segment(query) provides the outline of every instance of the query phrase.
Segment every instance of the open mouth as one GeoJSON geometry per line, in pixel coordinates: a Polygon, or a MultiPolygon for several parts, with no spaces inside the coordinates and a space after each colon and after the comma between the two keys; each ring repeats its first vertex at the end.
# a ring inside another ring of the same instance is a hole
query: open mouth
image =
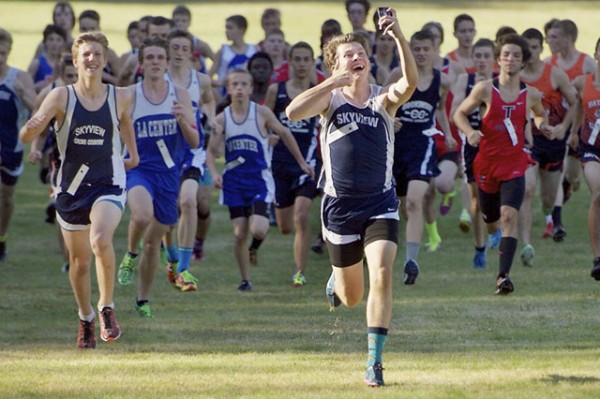
{"type": "Polygon", "coordinates": [[[365,65],[357,65],[353,67],[352,66],[352,71],[356,72],[359,71],[363,71],[365,67],[363,66],[365,65]]]}

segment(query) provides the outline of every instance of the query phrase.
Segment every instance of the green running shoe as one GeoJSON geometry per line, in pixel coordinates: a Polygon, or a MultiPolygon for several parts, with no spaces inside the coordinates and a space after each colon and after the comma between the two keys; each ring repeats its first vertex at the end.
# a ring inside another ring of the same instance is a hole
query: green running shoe
{"type": "Polygon", "coordinates": [[[306,284],[307,282],[305,276],[299,271],[292,276],[292,286],[295,287],[300,287],[306,284]]]}
{"type": "Polygon", "coordinates": [[[141,305],[137,305],[137,301],[135,307],[138,312],[140,316],[148,318],[154,318],[154,314],[149,304],[149,302],[145,302],[141,305]]]}
{"type": "Polygon", "coordinates": [[[129,285],[133,281],[134,273],[136,265],[135,264],[137,257],[133,257],[128,253],[126,253],[119,267],[118,274],[118,281],[120,285],[125,286],[129,285]]]}
{"type": "Polygon", "coordinates": [[[197,290],[198,279],[191,274],[188,269],[178,274],[175,280],[175,287],[183,292],[193,291],[197,290]]]}

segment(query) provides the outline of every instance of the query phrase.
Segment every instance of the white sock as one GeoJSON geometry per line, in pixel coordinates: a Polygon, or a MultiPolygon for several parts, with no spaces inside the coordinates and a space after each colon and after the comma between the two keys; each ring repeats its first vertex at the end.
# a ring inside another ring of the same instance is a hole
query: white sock
{"type": "Polygon", "coordinates": [[[552,215],[550,214],[548,215],[546,215],[546,224],[550,223],[551,221],[552,223],[552,215]]]}
{"type": "Polygon", "coordinates": [[[114,309],[115,305],[114,307],[114,302],[109,303],[111,304],[106,305],[102,305],[98,304],[98,310],[101,312],[103,308],[108,307],[112,309],[114,309]]]}
{"type": "Polygon", "coordinates": [[[92,313],[86,316],[82,314],[81,310],[78,312],[80,320],[83,320],[87,322],[90,322],[94,320],[96,315],[93,309],[92,308],[92,313]]]}

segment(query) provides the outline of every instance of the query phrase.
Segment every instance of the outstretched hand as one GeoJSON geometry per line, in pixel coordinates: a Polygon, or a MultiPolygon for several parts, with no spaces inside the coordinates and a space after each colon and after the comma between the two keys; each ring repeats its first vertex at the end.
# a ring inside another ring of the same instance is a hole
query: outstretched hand
{"type": "Polygon", "coordinates": [[[385,16],[379,18],[378,25],[379,29],[383,31],[383,35],[387,34],[395,38],[401,38],[402,34],[397,17],[396,11],[392,8],[388,8],[385,16]]]}

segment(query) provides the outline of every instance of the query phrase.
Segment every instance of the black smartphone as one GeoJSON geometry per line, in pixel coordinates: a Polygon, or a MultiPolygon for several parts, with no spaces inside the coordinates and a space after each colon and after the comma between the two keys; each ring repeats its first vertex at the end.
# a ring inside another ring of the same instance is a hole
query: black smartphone
{"type": "Polygon", "coordinates": [[[377,9],[378,15],[380,19],[386,16],[392,16],[391,11],[388,11],[389,7],[380,7],[377,9]]]}

